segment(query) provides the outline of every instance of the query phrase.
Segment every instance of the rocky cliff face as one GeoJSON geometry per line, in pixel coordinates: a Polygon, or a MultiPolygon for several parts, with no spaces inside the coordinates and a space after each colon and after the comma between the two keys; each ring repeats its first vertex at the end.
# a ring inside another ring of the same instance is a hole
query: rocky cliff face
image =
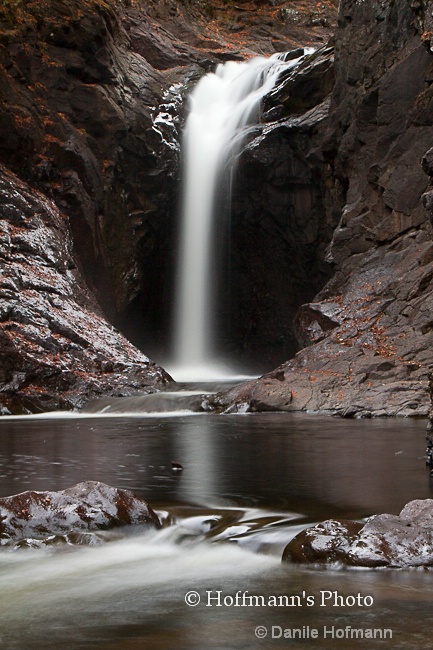
{"type": "MultiPolygon", "coordinates": [[[[307,346],[292,359],[264,377],[218,397],[214,403],[219,408],[251,410],[271,409],[331,411],[348,416],[389,415],[426,415],[429,407],[427,375],[431,363],[433,254],[431,223],[431,193],[427,174],[432,175],[430,150],[433,143],[431,21],[432,2],[342,0],[340,7],[335,43],[335,86],[332,92],[329,113],[320,127],[320,141],[309,141],[306,157],[323,181],[323,220],[331,222],[338,216],[338,221],[327,251],[326,259],[332,266],[332,277],[310,303],[300,307],[295,323],[299,346],[307,346]]],[[[280,129],[291,128],[289,120],[278,124],[280,129]]]]}
{"type": "Polygon", "coordinates": [[[296,3],[296,12],[289,17],[281,3],[224,3],[88,0],[21,2],[4,2],[0,9],[0,160],[3,164],[1,206],[3,245],[2,371],[0,381],[4,410],[38,409],[77,405],[84,395],[123,393],[142,387],[153,388],[167,381],[166,374],[154,367],[103,321],[102,312],[146,351],[157,351],[162,331],[166,333],[175,241],[174,215],[177,202],[179,141],[183,97],[192,82],[218,61],[289,48],[307,40],[323,41],[332,28],[336,2],[296,3]],[[52,296],[57,296],[62,322],[61,332],[56,329],[52,296]],[[86,318],[93,324],[84,335],[86,318]],[[38,283],[36,274],[49,275],[38,283]],[[92,334],[99,331],[99,344],[92,334]],[[58,361],[63,371],[54,371],[58,361]],[[47,364],[41,355],[50,354],[47,364]]]}
{"type": "Polygon", "coordinates": [[[49,408],[76,405],[88,394],[125,392],[142,387],[155,388],[168,380],[163,370],[151,368],[148,360],[104,322],[98,302],[113,323],[146,283],[150,313],[164,313],[147,288],[160,273],[163,235],[173,194],[170,190],[177,164],[176,129],[169,119],[158,124],[158,109],[172,82],[167,80],[131,48],[122,21],[125,9],[121,3],[89,1],[4,3],[0,11],[0,161],[19,178],[2,171],[2,221],[5,240],[3,278],[8,287],[2,317],[3,334],[1,384],[4,408],[49,408]],[[73,241],[73,261],[62,262],[73,241]],[[67,274],[68,264],[80,268],[75,276],[67,274]],[[84,282],[89,289],[84,300],[84,282]]]}
{"type": "MultiPolygon", "coordinates": [[[[33,339],[64,362],[70,384],[49,384],[46,406],[54,406],[56,390],[66,395],[65,405],[76,404],[79,391],[124,393],[137,387],[162,385],[168,378],[114,334],[104,333],[100,357],[73,318],[59,332],[47,315],[54,307],[46,302],[53,292],[101,320],[101,310],[143,348],[166,328],[171,281],[182,92],[216,61],[319,42],[330,34],[334,2],[323,2],[306,18],[307,3],[291,3],[298,15],[289,19],[287,3],[154,2],[52,1],[4,4],[0,13],[0,161],[17,176],[3,169],[3,258],[5,262],[1,385],[8,409],[14,394],[21,405],[27,390],[29,408],[41,408],[40,392],[54,372],[54,361],[49,372],[32,349],[33,339]],[[132,354],[131,381],[111,381],[101,369],[120,345],[122,366],[132,354]],[[29,259],[52,278],[25,280],[29,259]],[[22,300],[31,312],[27,334],[23,332],[22,300]],[[71,238],[74,252],[66,254],[60,242],[71,238]],[[90,374],[81,386],[72,368],[90,374]],[[61,255],[55,256],[50,243],[55,235],[61,255]],[[38,246],[27,234],[36,230],[38,246]]],[[[237,260],[231,268],[239,308],[234,317],[234,338],[248,359],[260,357],[272,365],[302,349],[294,357],[261,379],[216,397],[210,407],[223,410],[294,409],[326,410],[347,415],[425,415],[428,409],[427,380],[433,331],[430,302],[433,273],[433,245],[431,233],[433,160],[431,17],[433,3],[426,0],[343,0],[340,5],[334,55],[330,47],[322,47],[296,75],[286,79],[267,100],[262,125],[253,133],[241,158],[233,214],[237,260]]],[[[63,315],[74,310],[60,306],[63,315]]]]}
{"type": "Polygon", "coordinates": [[[311,152],[318,144],[318,139],[329,111],[330,93],[334,84],[334,54],[332,46],[323,46],[292,70],[265,101],[263,123],[254,130],[240,155],[238,171],[235,181],[231,221],[232,262],[229,268],[232,299],[228,310],[233,319],[226,346],[233,340],[237,345],[237,354],[255,370],[271,368],[283,359],[292,357],[299,348],[294,322],[299,307],[313,297],[331,275],[332,269],[325,261],[326,245],[330,240],[337,222],[333,211],[327,214],[324,199],[326,194],[324,169],[320,168],[311,152]]]}
{"type": "MultiPolygon", "coordinates": [[[[111,319],[115,319],[146,285],[146,290],[161,273],[161,262],[168,254],[162,243],[172,209],[177,164],[176,129],[169,119],[154,124],[171,83],[139,54],[134,51],[122,22],[126,11],[121,3],[96,1],[82,2],[11,3],[13,10],[4,5],[1,12],[0,87],[0,160],[23,179],[52,199],[63,213],[69,217],[77,258],[89,286],[111,319]]],[[[154,304],[155,314],[161,305],[154,304]]]]}
{"type": "Polygon", "coordinates": [[[51,201],[0,166],[0,204],[3,210],[0,225],[0,413],[5,414],[51,410],[59,407],[68,409],[80,406],[89,397],[107,394],[118,395],[139,391],[150,392],[162,387],[170,381],[169,376],[135,348],[103,318],[93,296],[89,292],[73,258],[70,234],[67,221],[51,201]]]}

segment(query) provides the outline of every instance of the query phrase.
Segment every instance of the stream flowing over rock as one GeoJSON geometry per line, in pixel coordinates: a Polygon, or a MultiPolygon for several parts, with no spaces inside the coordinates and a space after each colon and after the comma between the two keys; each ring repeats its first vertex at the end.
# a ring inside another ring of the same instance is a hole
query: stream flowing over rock
{"type": "Polygon", "coordinates": [[[290,561],[302,563],[331,563],[340,562],[351,566],[399,568],[433,566],[433,499],[410,501],[398,515],[383,514],[370,517],[365,524],[353,521],[337,520],[328,520],[301,532],[288,544],[283,555],[283,561],[290,561]]]}
{"type": "Polygon", "coordinates": [[[0,545],[36,546],[57,541],[68,543],[93,544],[97,539],[89,533],[132,525],[147,526],[160,529],[161,525],[157,516],[144,500],[137,498],[131,491],[112,487],[100,482],[86,481],[61,491],[29,491],[0,499],[0,545]]]}

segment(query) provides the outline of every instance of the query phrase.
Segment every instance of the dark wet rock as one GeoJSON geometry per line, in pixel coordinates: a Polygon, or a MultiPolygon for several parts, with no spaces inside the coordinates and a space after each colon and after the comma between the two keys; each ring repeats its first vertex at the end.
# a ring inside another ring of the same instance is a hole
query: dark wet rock
{"type": "Polygon", "coordinates": [[[322,47],[286,73],[285,78],[265,101],[263,123],[252,131],[240,156],[234,182],[231,219],[231,256],[226,265],[227,281],[223,283],[225,294],[221,301],[227,303],[224,308],[231,316],[223,342],[235,358],[240,358],[256,372],[271,367],[283,359],[292,357],[299,348],[294,322],[297,311],[307,299],[312,299],[332,272],[325,260],[326,246],[336,225],[335,217],[326,217],[323,198],[325,178],[310,150],[328,116],[331,85],[328,80],[333,78],[333,47],[322,47]],[[297,108],[285,106],[296,99],[297,108]]]}
{"type": "Polygon", "coordinates": [[[0,166],[0,372],[0,407],[3,414],[44,411],[60,407],[69,409],[79,406],[89,398],[104,395],[127,395],[138,391],[151,392],[164,386],[171,380],[166,373],[135,348],[104,319],[94,298],[87,288],[75,262],[68,222],[52,202],[0,166]]]}
{"type": "MultiPolygon", "coordinates": [[[[429,291],[432,244],[429,233],[422,229],[415,233],[409,233],[398,238],[390,249],[372,249],[362,260],[364,268],[359,268],[348,277],[337,276],[340,286],[318,296],[313,303],[302,308],[299,312],[297,334],[301,343],[310,345],[276,370],[284,379],[278,383],[278,409],[283,410],[316,410],[360,417],[392,415],[413,416],[427,416],[430,404],[427,377],[431,356],[430,352],[431,332],[430,325],[431,295],[429,291]]],[[[253,402],[266,403],[270,379],[274,373],[269,373],[261,378],[215,397],[214,402],[219,409],[233,409],[240,400],[249,411],[253,402]]]]}
{"type": "Polygon", "coordinates": [[[21,540],[21,544],[29,540],[27,545],[36,546],[38,540],[46,540],[53,537],[63,538],[66,543],[91,544],[93,539],[91,532],[135,525],[159,528],[160,524],[158,517],[144,500],[138,498],[128,490],[115,488],[99,482],[85,481],[62,491],[30,491],[7,497],[0,498],[0,545],[8,545],[12,541],[16,542],[21,540]]]}
{"type": "Polygon", "coordinates": [[[335,81],[334,66],[334,47],[329,44],[318,49],[309,56],[301,66],[282,74],[280,79],[274,90],[267,96],[265,105],[270,106],[274,105],[283,108],[283,117],[291,117],[304,114],[309,110],[321,104],[330,94],[333,89],[335,81]]]}
{"type": "Polygon", "coordinates": [[[368,519],[365,524],[349,521],[329,520],[301,532],[286,546],[282,560],[303,563],[329,563],[340,562],[351,566],[399,568],[429,566],[433,566],[433,499],[411,501],[406,505],[398,516],[389,514],[376,515],[368,519]]]}
{"type": "MultiPolygon", "coordinates": [[[[178,109],[170,91],[172,83],[180,83],[180,74],[176,72],[174,81],[154,68],[134,47],[128,36],[128,3],[71,0],[50,2],[13,3],[0,9],[0,161],[25,181],[51,199],[69,219],[76,259],[88,285],[111,321],[118,325],[134,300],[144,300],[150,328],[158,328],[166,310],[168,278],[171,266],[162,262],[170,259],[169,233],[176,197],[179,135],[176,120],[178,109]]],[[[177,102],[181,105],[181,93],[177,91],[177,102]]]]}
{"type": "Polygon", "coordinates": [[[283,561],[290,561],[300,563],[309,563],[334,562],[339,561],[361,529],[363,525],[356,522],[344,520],[328,520],[311,528],[306,529],[297,535],[289,544],[284,551],[283,556],[283,561]]]}
{"type": "MultiPolygon", "coordinates": [[[[294,347],[307,346],[276,369],[285,378],[278,386],[278,407],[287,410],[318,410],[358,417],[389,415],[426,416],[430,406],[427,375],[431,365],[433,338],[432,312],[433,242],[431,222],[433,201],[431,188],[433,127],[431,109],[433,57],[427,34],[431,32],[433,2],[410,3],[400,0],[390,3],[341,1],[335,39],[335,84],[321,120],[316,120],[298,137],[297,159],[307,162],[308,176],[304,176],[304,194],[317,197],[303,213],[306,228],[315,223],[322,224],[315,251],[310,277],[323,285],[318,293],[313,291],[314,282],[308,286],[293,326],[288,320],[286,331],[294,347]],[[312,209],[318,210],[318,219],[311,221],[312,209]],[[304,148],[301,159],[298,152],[301,142],[304,148]],[[329,263],[328,272],[319,265],[329,263]]],[[[252,410],[254,404],[272,404],[267,395],[274,391],[271,374],[213,398],[217,409],[252,410]]],[[[274,174],[275,150],[292,135],[286,135],[282,115],[265,129],[283,129],[275,143],[259,143],[274,174]]],[[[280,241],[287,241],[287,232],[296,229],[296,221],[287,209],[287,219],[279,221],[280,241]]],[[[269,222],[284,212],[269,201],[263,202],[254,197],[269,222]]],[[[291,294],[292,274],[287,269],[280,278],[279,296],[283,295],[282,286],[291,294]]],[[[264,320],[281,321],[288,310],[276,308],[268,319],[265,308],[261,314],[264,320]]],[[[286,249],[286,258],[295,255],[295,285],[300,266],[293,243],[286,249]]],[[[293,118],[297,124],[320,108],[316,107],[293,118]]],[[[280,178],[283,193],[291,181],[287,171],[280,178]]],[[[286,160],[293,161],[293,152],[283,154],[286,160]]],[[[293,178],[298,179],[297,166],[292,167],[293,178]]],[[[277,102],[270,112],[278,110],[277,102]]],[[[274,244],[269,250],[279,250],[274,244]]]]}
{"type": "Polygon", "coordinates": [[[168,35],[175,48],[183,55],[189,47],[189,53],[201,51],[202,58],[209,57],[224,59],[244,59],[256,54],[267,55],[288,50],[307,45],[319,45],[327,41],[335,26],[338,0],[329,0],[319,3],[313,1],[293,0],[289,2],[230,2],[191,0],[178,2],[174,0],[147,0],[146,8],[158,30],[161,39],[164,33],[168,35]]]}
{"type": "Polygon", "coordinates": [[[47,2],[5,3],[0,8],[0,162],[54,202],[69,220],[76,263],[108,319],[149,355],[155,356],[167,342],[173,276],[178,188],[180,131],[184,116],[183,99],[189,88],[203,73],[219,61],[291,49],[312,41],[319,42],[331,32],[336,13],[336,2],[295,2],[297,15],[281,17],[279,6],[267,3],[258,6],[164,0],[131,3],[114,0],[55,0],[47,2]]]}

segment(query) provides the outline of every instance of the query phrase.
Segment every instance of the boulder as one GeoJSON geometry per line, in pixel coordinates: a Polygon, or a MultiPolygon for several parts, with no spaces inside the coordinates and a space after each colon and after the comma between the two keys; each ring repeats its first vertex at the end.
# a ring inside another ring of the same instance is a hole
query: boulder
{"type": "Polygon", "coordinates": [[[283,560],[302,563],[343,563],[351,566],[403,568],[412,567],[433,566],[433,499],[410,501],[398,515],[383,514],[370,517],[365,524],[351,521],[329,520],[307,529],[298,534],[286,547],[283,554],[283,560]]]}
{"type": "Polygon", "coordinates": [[[28,540],[43,540],[52,536],[67,536],[76,533],[86,533],[134,525],[160,528],[160,523],[157,516],[144,500],[137,498],[131,491],[112,487],[100,482],[86,481],[61,491],[28,491],[16,495],[0,498],[0,545],[10,544],[11,541],[28,540]]]}

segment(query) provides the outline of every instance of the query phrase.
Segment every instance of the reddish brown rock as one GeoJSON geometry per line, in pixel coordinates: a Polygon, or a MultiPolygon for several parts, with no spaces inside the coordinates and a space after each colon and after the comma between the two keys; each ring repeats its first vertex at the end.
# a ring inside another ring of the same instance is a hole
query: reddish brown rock
{"type": "MultiPolygon", "coordinates": [[[[253,410],[261,404],[285,410],[316,410],[358,417],[390,415],[426,416],[429,410],[428,373],[431,367],[433,340],[433,241],[431,219],[433,202],[427,174],[432,178],[433,119],[431,110],[433,57],[430,40],[432,1],[379,3],[374,0],[340,2],[339,20],[335,36],[335,83],[325,115],[302,133],[306,170],[304,191],[317,199],[304,214],[304,225],[321,224],[322,231],[315,243],[316,258],[300,268],[300,255],[294,273],[294,283],[310,266],[310,278],[325,284],[299,308],[294,325],[288,320],[282,340],[297,340],[298,352],[276,369],[282,379],[276,389],[272,374],[213,398],[216,409],[253,410]],[[328,262],[330,277],[319,266],[328,262]],[[313,209],[320,210],[315,223],[313,209]]],[[[286,201],[269,212],[270,196],[258,197],[258,229],[265,214],[266,238],[270,222],[277,225],[282,235],[270,250],[279,251],[282,242],[290,242],[291,232],[298,228],[286,201]]],[[[281,119],[272,127],[282,133],[276,143],[295,141],[293,134],[309,112],[293,119],[281,119]]],[[[256,301],[255,322],[282,322],[287,310],[271,312],[266,301],[256,301]]],[[[287,272],[278,281],[291,294],[292,274],[287,272]]],[[[279,179],[284,192],[293,177],[293,169],[279,179]]],[[[270,287],[264,282],[266,300],[277,283],[270,287]]],[[[287,256],[297,255],[293,244],[287,247],[287,256]]],[[[262,285],[250,289],[250,294],[258,293],[262,285]]],[[[281,112],[285,95],[281,88],[281,112]]],[[[266,152],[266,141],[260,145],[266,152]]]]}
{"type": "Polygon", "coordinates": [[[6,544],[10,539],[15,541],[29,539],[41,540],[51,536],[60,536],[115,528],[134,525],[145,525],[154,528],[160,528],[159,519],[146,502],[138,498],[130,490],[117,489],[100,482],[86,481],[64,490],[56,492],[48,491],[44,492],[30,491],[0,499],[0,544],[6,544]]]}
{"type": "Polygon", "coordinates": [[[329,520],[300,532],[287,546],[283,555],[283,560],[304,563],[330,563],[339,562],[353,566],[403,568],[408,567],[433,566],[433,499],[411,501],[407,504],[398,516],[388,514],[376,515],[368,519],[364,525],[358,522],[329,520]]]}
{"type": "Polygon", "coordinates": [[[0,351],[0,412],[7,413],[35,412],[59,408],[71,409],[79,406],[90,397],[102,395],[126,395],[136,392],[151,392],[159,389],[171,381],[168,375],[134,347],[104,319],[96,301],[86,287],[72,254],[72,242],[67,220],[52,202],[0,166],[0,351]]]}
{"type": "MultiPolygon", "coordinates": [[[[151,31],[157,29],[158,38],[154,43],[153,51],[158,50],[158,59],[172,57],[173,45],[177,52],[184,56],[189,48],[189,56],[193,55],[197,61],[208,57],[226,59],[247,58],[259,54],[264,55],[291,50],[297,47],[322,44],[332,35],[336,20],[338,0],[324,0],[318,3],[314,0],[243,0],[239,2],[232,0],[185,0],[180,2],[173,0],[147,0],[145,7],[152,19],[151,31]],[[162,40],[164,52],[160,52],[162,40]],[[170,43],[165,42],[168,36],[170,43]]],[[[144,40],[149,42],[149,31],[144,40]]]]}
{"type": "Polygon", "coordinates": [[[338,562],[347,551],[352,541],[362,528],[362,524],[356,522],[343,520],[328,520],[311,528],[308,528],[297,535],[289,544],[286,548],[283,555],[283,561],[290,561],[298,563],[315,563],[338,562]]]}

